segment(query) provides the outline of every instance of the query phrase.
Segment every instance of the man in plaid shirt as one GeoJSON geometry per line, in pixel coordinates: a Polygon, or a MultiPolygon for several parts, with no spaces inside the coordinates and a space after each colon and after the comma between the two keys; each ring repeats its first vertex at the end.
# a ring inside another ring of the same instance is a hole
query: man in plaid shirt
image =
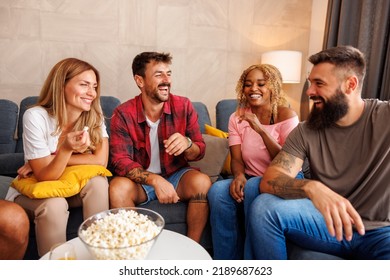
{"type": "Polygon", "coordinates": [[[132,66],[134,79],[141,92],[138,96],[122,104],[116,108],[111,121],[110,150],[111,166],[116,176],[110,181],[110,207],[114,208],[141,205],[157,199],[161,203],[176,203],[180,200],[189,202],[187,213],[188,237],[199,242],[208,218],[209,209],[206,196],[211,184],[210,178],[196,169],[189,167],[188,161],[200,160],[204,156],[205,150],[205,144],[199,128],[197,114],[188,98],[170,94],[171,78],[170,66],[172,58],[170,54],[153,52],[143,52],[134,58],[132,66]]]}

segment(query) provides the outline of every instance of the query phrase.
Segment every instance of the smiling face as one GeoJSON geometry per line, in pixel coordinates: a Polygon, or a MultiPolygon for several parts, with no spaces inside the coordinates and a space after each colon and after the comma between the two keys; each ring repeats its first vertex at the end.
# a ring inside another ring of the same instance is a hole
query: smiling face
{"type": "Polygon", "coordinates": [[[271,92],[267,86],[266,83],[263,72],[258,69],[252,69],[247,75],[244,82],[243,87],[243,92],[245,95],[247,101],[250,106],[259,106],[263,105],[270,104],[270,100],[271,92]]]}
{"type": "Polygon", "coordinates": [[[307,121],[310,128],[317,130],[327,128],[336,123],[348,113],[349,107],[347,99],[344,90],[345,84],[340,77],[337,76],[334,65],[327,63],[321,63],[314,66],[310,74],[308,79],[310,83],[307,93],[311,100],[313,100],[313,106],[307,121]]]}
{"type": "Polygon", "coordinates": [[[157,62],[153,61],[147,64],[145,72],[145,77],[137,75],[135,77],[137,84],[141,90],[151,102],[158,104],[164,102],[165,102],[169,99],[169,95],[171,86],[171,71],[168,63],[161,62],[157,62]]]}
{"type": "Polygon", "coordinates": [[[97,80],[94,70],[87,70],[72,78],[66,83],[65,88],[65,98],[67,110],[69,112],[74,112],[79,114],[84,111],[90,111],[92,102],[96,98],[97,94],[96,90],[97,88],[97,80]]]}
{"type": "Polygon", "coordinates": [[[329,63],[321,63],[314,66],[308,78],[309,83],[309,87],[306,92],[310,99],[314,102],[313,105],[314,108],[319,109],[323,108],[325,102],[332,98],[336,91],[342,90],[342,83],[335,70],[335,66],[329,63]]]}

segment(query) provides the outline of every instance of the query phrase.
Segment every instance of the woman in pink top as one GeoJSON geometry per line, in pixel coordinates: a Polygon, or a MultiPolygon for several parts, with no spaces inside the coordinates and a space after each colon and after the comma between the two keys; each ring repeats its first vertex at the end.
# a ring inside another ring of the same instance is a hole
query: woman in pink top
{"type": "Polygon", "coordinates": [[[231,166],[233,178],[215,182],[212,186],[208,194],[214,254],[214,259],[243,259],[244,243],[244,214],[253,200],[259,193],[259,183],[265,170],[271,161],[281,149],[288,135],[297,125],[299,121],[297,115],[289,106],[282,89],[282,78],[280,72],[275,66],[267,64],[251,65],[243,72],[237,84],[236,90],[238,101],[238,110],[229,117],[229,143],[231,155],[231,166]]]}

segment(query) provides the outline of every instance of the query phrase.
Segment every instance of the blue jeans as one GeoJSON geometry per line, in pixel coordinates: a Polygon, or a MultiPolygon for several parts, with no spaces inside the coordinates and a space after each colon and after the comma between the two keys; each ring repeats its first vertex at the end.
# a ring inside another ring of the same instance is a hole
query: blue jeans
{"type": "Polygon", "coordinates": [[[247,180],[244,190],[244,203],[238,203],[230,196],[230,186],[232,179],[221,180],[214,183],[208,193],[208,198],[210,209],[210,220],[214,255],[214,259],[242,259],[244,253],[245,227],[244,212],[249,210],[249,206],[252,202],[259,194],[259,185],[262,177],[253,177],[247,180]]]}
{"type": "Polygon", "coordinates": [[[245,259],[287,259],[286,239],[304,248],[311,250],[334,255],[348,259],[390,259],[390,226],[380,228],[366,231],[365,235],[361,236],[356,232],[353,233],[353,237],[351,241],[344,240],[340,242],[336,240],[336,238],[329,235],[323,216],[315,207],[309,199],[302,199],[286,200],[270,194],[261,194],[252,202],[248,215],[248,223],[246,240],[248,245],[245,249],[245,259]]]}
{"type": "MultiPolygon", "coordinates": [[[[194,169],[190,167],[186,167],[177,171],[169,177],[165,179],[172,184],[176,190],[181,179],[183,175],[187,172],[191,170],[193,170],[194,169]]],[[[147,196],[147,200],[138,205],[144,205],[151,201],[156,200],[157,200],[157,196],[156,195],[155,190],[152,186],[144,184],[141,185],[145,192],[147,196]]]]}

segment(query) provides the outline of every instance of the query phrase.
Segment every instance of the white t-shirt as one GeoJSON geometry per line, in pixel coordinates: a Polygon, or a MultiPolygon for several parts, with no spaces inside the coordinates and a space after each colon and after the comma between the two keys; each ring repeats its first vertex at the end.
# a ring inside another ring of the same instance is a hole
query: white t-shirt
{"type": "MultiPolygon", "coordinates": [[[[23,116],[23,144],[25,161],[44,157],[48,156],[56,151],[60,135],[52,135],[56,128],[56,120],[51,116],[48,113],[42,106],[36,106],[26,110],[23,116]]],[[[7,194],[6,199],[13,201],[20,193],[14,188],[10,187],[7,194]]],[[[108,138],[108,135],[105,123],[103,121],[102,126],[102,134],[103,138],[108,138]]]]}
{"type": "Polygon", "coordinates": [[[149,139],[150,139],[151,149],[151,157],[150,164],[147,170],[148,171],[157,174],[161,174],[160,152],[159,147],[158,131],[158,127],[160,122],[160,119],[155,122],[153,122],[147,118],[146,119],[147,123],[150,128],[149,139]]]}

